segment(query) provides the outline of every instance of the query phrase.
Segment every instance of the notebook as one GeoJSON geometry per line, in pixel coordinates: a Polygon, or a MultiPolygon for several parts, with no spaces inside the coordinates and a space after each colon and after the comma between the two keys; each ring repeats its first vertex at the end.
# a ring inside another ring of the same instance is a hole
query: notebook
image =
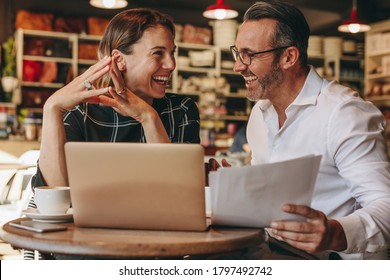
{"type": "Polygon", "coordinates": [[[93,227],[139,229],[170,230],[202,231],[207,229],[205,207],[205,191],[204,150],[200,144],[161,144],[127,143],[75,142],[67,142],[65,146],[65,152],[69,183],[71,190],[71,198],[75,225],[82,227],[93,227]]]}

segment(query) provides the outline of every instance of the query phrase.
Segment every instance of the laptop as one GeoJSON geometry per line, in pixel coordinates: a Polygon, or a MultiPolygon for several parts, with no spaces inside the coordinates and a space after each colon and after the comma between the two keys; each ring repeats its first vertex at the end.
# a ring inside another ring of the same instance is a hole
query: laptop
{"type": "Polygon", "coordinates": [[[76,226],[83,227],[165,230],[201,231],[207,230],[205,204],[205,188],[204,149],[200,144],[163,144],[123,143],[81,142],[66,142],[65,147],[66,163],[71,194],[74,222],[76,226]]]}

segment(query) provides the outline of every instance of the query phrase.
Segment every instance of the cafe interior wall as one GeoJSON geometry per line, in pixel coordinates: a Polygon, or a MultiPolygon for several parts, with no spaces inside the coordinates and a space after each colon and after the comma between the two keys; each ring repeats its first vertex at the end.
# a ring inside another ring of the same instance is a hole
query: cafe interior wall
{"type": "MultiPolygon", "coordinates": [[[[17,12],[23,9],[35,13],[51,13],[57,16],[86,18],[91,16],[105,18],[110,18],[121,10],[111,10],[95,8],[90,5],[88,0],[71,0],[63,1],[41,0],[0,0],[0,18],[2,22],[0,25],[0,46],[15,32],[15,20],[17,12]]],[[[307,19],[313,35],[341,36],[345,39],[350,39],[361,42],[364,41],[364,34],[348,34],[337,32],[337,26],[344,20],[349,18],[351,9],[352,1],[348,0],[343,1],[335,0],[284,0],[299,6],[307,19]]],[[[125,9],[135,7],[147,7],[154,8],[171,15],[178,24],[190,24],[203,27],[209,27],[210,21],[202,16],[203,10],[209,5],[215,3],[215,0],[189,1],[179,0],[129,0],[129,5],[125,9]]],[[[390,18],[390,0],[358,0],[358,17],[365,20],[370,23],[390,18]]],[[[255,0],[227,0],[224,2],[239,11],[239,15],[237,20],[240,21],[246,10],[255,0]]]]}
{"type": "MultiPolygon", "coordinates": [[[[0,43],[4,42],[14,31],[14,25],[16,14],[20,9],[25,9],[31,12],[50,13],[60,16],[86,17],[90,16],[110,18],[120,10],[111,10],[95,8],[90,5],[88,0],[71,0],[63,1],[41,0],[0,0],[0,17],[3,23],[0,26],[0,43]]],[[[349,18],[352,4],[352,0],[330,0],[326,1],[320,0],[284,0],[298,6],[306,16],[313,34],[320,35],[335,35],[350,36],[347,34],[341,34],[337,30],[337,26],[345,19],[349,18]]],[[[177,23],[183,24],[187,23],[204,27],[208,26],[209,20],[202,16],[202,12],[207,6],[215,3],[215,0],[190,1],[178,0],[129,0],[129,5],[125,8],[140,7],[148,7],[155,8],[172,16],[177,23]]],[[[390,18],[390,0],[358,0],[358,17],[370,23],[390,18]]],[[[255,2],[254,0],[226,0],[225,3],[236,9],[239,13],[238,20],[240,20],[249,6],[255,2]]],[[[353,35],[352,39],[359,40],[365,40],[362,34],[353,35]]]]}

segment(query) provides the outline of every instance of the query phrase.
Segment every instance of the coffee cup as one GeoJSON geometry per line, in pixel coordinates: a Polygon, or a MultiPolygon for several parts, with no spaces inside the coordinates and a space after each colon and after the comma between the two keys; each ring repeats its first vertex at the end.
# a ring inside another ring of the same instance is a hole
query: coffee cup
{"type": "Polygon", "coordinates": [[[42,186],[34,188],[34,200],[40,214],[65,214],[70,207],[71,202],[70,195],[70,188],[66,186],[42,186]]]}

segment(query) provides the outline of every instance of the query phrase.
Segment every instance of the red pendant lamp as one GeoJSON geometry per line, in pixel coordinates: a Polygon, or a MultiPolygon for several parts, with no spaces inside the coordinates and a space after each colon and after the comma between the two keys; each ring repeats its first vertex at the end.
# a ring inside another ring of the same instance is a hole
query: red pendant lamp
{"type": "Polygon", "coordinates": [[[238,16],[238,12],[230,7],[229,5],[224,4],[224,0],[217,0],[217,3],[209,6],[206,9],[203,13],[203,16],[207,18],[221,20],[226,19],[230,19],[234,18],[238,16]]]}
{"type": "Polygon", "coordinates": [[[358,19],[357,16],[357,7],[356,0],[353,0],[353,5],[351,13],[350,19],[343,21],[341,25],[338,27],[338,31],[342,32],[351,33],[365,32],[370,30],[371,28],[370,26],[363,21],[358,19]]]}

